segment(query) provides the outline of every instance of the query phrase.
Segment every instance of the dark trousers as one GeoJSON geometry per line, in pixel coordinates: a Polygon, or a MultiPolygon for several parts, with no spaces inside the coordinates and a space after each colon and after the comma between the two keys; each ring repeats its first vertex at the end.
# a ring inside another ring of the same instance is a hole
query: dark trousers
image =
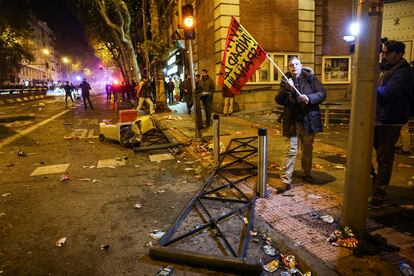
{"type": "Polygon", "coordinates": [[[210,126],[211,121],[211,117],[212,99],[213,99],[212,95],[207,95],[209,96],[201,96],[200,99],[202,102],[204,108],[206,120],[206,125],[209,126],[210,126]]]}
{"type": "Polygon", "coordinates": [[[107,95],[106,99],[108,102],[111,98],[111,92],[106,92],[106,97],[107,95]]]}
{"type": "Polygon", "coordinates": [[[394,158],[394,147],[398,140],[400,134],[401,126],[376,126],[374,130],[374,146],[376,153],[376,160],[378,164],[378,171],[376,174],[374,171],[373,192],[374,197],[384,198],[386,193],[386,189],[390,182],[392,173],[394,158]]]}
{"type": "Polygon", "coordinates": [[[82,95],[85,109],[86,111],[87,109],[86,99],[88,101],[91,109],[93,110],[93,108],[92,104],[90,100],[90,96],[88,95],[83,95],[83,97],[82,95]]]}
{"type": "Polygon", "coordinates": [[[191,110],[193,105],[193,101],[192,94],[188,93],[189,94],[186,94],[185,93],[184,98],[186,102],[187,110],[189,115],[191,114],[191,110]]]}
{"type": "Polygon", "coordinates": [[[173,103],[174,101],[174,95],[173,90],[167,90],[167,97],[169,101],[169,103],[173,103]]]}
{"type": "Polygon", "coordinates": [[[68,97],[70,97],[71,101],[74,102],[73,97],[72,99],[72,94],[70,93],[66,93],[65,98],[65,102],[67,106],[68,97]]]}

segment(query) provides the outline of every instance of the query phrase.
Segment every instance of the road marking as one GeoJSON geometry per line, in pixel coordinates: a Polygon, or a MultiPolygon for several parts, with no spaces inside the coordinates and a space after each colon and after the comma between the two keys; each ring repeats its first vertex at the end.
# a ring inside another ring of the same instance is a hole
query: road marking
{"type": "Polygon", "coordinates": [[[5,139],[4,141],[0,142],[0,148],[1,148],[21,138],[37,129],[42,126],[52,121],[70,111],[71,110],[65,110],[41,122],[22,131],[12,136],[5,139]]]}
{"type": "Polygon", "coordinates": [[[88,132],[88,129],[74,129],[72,133],[68,136],[63,136],[66,137],[64,138],[69,140],[74,138],[79,139],[96,139],[99,137],[94,135],[94,129],[90,129],[88,132]]]}
{"type": "Polygon", "coordinates": [[[106,159],[104,160],[99,160],[97,166],[97,168],[104,168],[108,167],[109,168],[113,168],[119,166],[125,166],[126,164],[126,163],[125,159],[120,160],[112,159],[106,159]]]}
{"type": "Polygon", "coordinates": [[[34,170],[30,176],[44,175],[47,174],[63,173],[66,172],[70,164],[68,163],[66,164],[62,164],[46,166],[39,167],[34,170]]]}

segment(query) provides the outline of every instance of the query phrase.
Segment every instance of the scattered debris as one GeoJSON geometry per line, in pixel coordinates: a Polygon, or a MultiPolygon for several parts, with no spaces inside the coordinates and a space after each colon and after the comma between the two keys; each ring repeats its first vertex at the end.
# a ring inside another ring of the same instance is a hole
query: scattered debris
{"type": "Polygon", "coordinates": [[[342,230],[336,230],[328,237],[327,241],[331,243],[331,245],[338,246],[339,246],[350,248],[356,248],[359,242],[356,238],[352,231],[349,227],[346,227],[342,230]]]}
{"type": "Polygon", "coordinates": [[[319,218],[322,219],[323,222],[324,220],[324,222],[332,224],[334,222],[334,218],[330,215],[324,215],[319,218]]]}
{"type": "Polygon", "coordinates": [[[136,168],[140,167],[140,165],[134,165],[135,169],[136,168]]]}
{"type": "Polygon", "coordinates": [[[412,204],[402,204],[404,205],[400,205],[400,207],[405,209],[414,210],[414,205],[412,204]]]}
{"type": "Polygon", "coordinates": [[[285,267],[285,268],[290,269],[291,269],[295,268],[297,264],[296,259],[294,255],[289,255],[283,256],[282,254],[282,260],[285,267]]]}
{"type": "Polygon", "coordinates": [[[263,269],[268,272],[272,273],[276,271],[279,267],[279,261],[277,260],[273,260],[268,263],[264,265],[263,264],[263,269]]]}
{"type": "Polygon", "coordinates": [[[48,174],[62,173],[66,173],[70,164],[57,164],[59,165],[54,165],[37,167],[32,173],[31,176],[43,175],[48,174]]]}
{"type": "Polygon", "coordinates": [[[118,161],[126,160],[129,158],[127,156],[123,156],[121,157],[116,157],[115,160],[118,161]]]}
{"type": "Polygon", "coordinates": [[[187,171],[191,171],[196,169],[195,168],[189,167],[188,167],[183,170],[187,171]]]}
{"type": "Polygon", "coordinates": [[[197,179],[201,179],[204,178],[200,175],[193,176],[197,179]]]}
{"type": "Polygon", "coordinates": [[[166,116],[164,116],[164,119],[171,120],[182,120],[182,117],[181,116],[170,114],[172,115],[166,116]]]}
{"type": "Polygon", "coordinates": [[[163,189],[162,190],[158,190],[157,193],[165,193],[167,191],[163,189]]]}
{"type": "Polygon", "coordinates": [[[149,186],[153,186],[153,184],[151,183],[147,183],[144,185],[149,186]]]}
{"type": "Polygon", "coordinates": [[[3,212],[1,214],[0,212],[0,217],[5,216],[7,214],[3,212]]]}
{"type": "Polygon", "coordinates": [[[142,205],[137,203],[138,204],[136,204],[133,206],[137,209],[139,209],[143,206],[142,205]]]}
{"type": "Polygon", "coordinates": [[[149,232],[149,236],[155,240],[160,240],[164,235],[166,233],[158,229],[157,230],[153,230],[150,234],[149,232]]]}
{"type": "Polygon", "coordinates": [[[344,165],[338,164],[333,167],[336,169],[346,169],[346,167],[344,165]]]}
{"type": "Polygon", "coordinates": [[[148,242],[144,244],[146,245],[144,246],[149,247],[153,247],[153,245],[151,241],[148,242]]]}
{"type": "Polygon", "coordinates": [[[245,224],[248,224],[248,219],[245,217],[243,217],[243,220],[245,224]]]}
{"type": "Polygon", "coordinates": [[[400,163],[399,165],[398,163],[398,168],[412,168],[412,166],[408,164],[400,163]]]}
{"type": "Polygon", "coordinates": [[[275,248],[273,246],[269,245],[264,245],[263,248],[264,253],[268,256],[272,257],[276,257],[277,256],[277,252],[275,248]]]}
{"type": "Polygon", "coordinates": [[[27,155],[24,151],[20,150],[17,152],[17,156],[22,157],[27,157],[27,155]]]}
{"type": "Polygon", "coordinates": [[[10,167],[15,165],[11,163],[6,163],[5,166],[10,167]]]}
{"type": "Polygon", "coordinates": [[[8,192],[9,193],[5,193],[0,196],[4,197],[7,197],[12,194],[8,192]]]}
{"type": "Polygon", "coordinates": [[[70,179],[68,174],[66,172],[65,174],[60,176],[60,180],[61,182],[68,181],[70,179]]]}
{"type": "Polygon", "coordinates": [[[293,246],[296,247],[302,247],[305,245],[301,242],[297,241],[295,242],[294,242],[293,246]]]}
{"type": "Polygon", "coordinates": [[[65,244],[66,240],[66,237],[63,237],[59,239],[55,242],[55,244],[57,247],[61,247],[65,244]]]}
{"type": "Polygon", "coordinates": [[[315,194],[308,194],[306,197],[310,199],[322,199],[323,197],[319,195],[315,194]]]}
{"type": "Polygon", "coordinates": [[[94,179],[93,178],[92,183],[100,182],[102,180],[94,179]]]}
{"type": "Polygon", "coordinates": [[[249,236],[256,237],[257,237],[258,233],[257,231],[251,230],[249,234],[251,235],[249,236]]]}
{"type": "Polygon", "coordinates": [[[172,275],[174,270],[173,266],[170,265],[168,266],[163,267],[157,272],[156,276],[170,276],[172,275]]]}
{"type": "Polygon", "coordinates": [[[270,167],[272,168],[276,168],[278,170],[282,170],[282,167],[276,163],[271,163],[270,167]]]}
{"type": "Polygon", "coordinates": [[[323,166],[319,164],[314,164],[313,168],[314,167],[316,169],[324,169],[324,166],[323,166]]]}
{"type": "Polygon", "coordinates": [[[80,181],[91,181],[91,179],[89,178],[80,178],[76,180],[80,181]]]}
{"type": "Polygon", "coordinates": [[[112,247],[108,244],[103,244],[103,246],[102,244],[100,248],[102,249],[100,250],[107,251],[112,247]]]}

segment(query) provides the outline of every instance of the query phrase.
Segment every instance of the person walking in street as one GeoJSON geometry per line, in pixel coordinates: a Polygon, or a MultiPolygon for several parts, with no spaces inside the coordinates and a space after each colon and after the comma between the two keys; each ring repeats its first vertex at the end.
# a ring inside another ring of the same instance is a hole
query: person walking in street
{"type": "Polygon", "coordinates": [[[111,99],[111,86],[108,82],[105,86],[106,96],[106,100],[108,103],[111,99]]]}
{"type": "Polygon", "coordinates": [[[137,87],[137,90],[139,94],[139,98],[137,110],[138,111],[141,109],[144,102],[144,101],[149,105],[150,111],[150,115],[154,115],[155,114],[154,110],[154,106],[152,101],[150,97],[150,80],[145,77],[147,76],[143,76],[143,78],[141,82],[139,87],[137,87]]]}
{"type": "Polygon", "coordinates": [[[380,65],[381,69],[378,83],[377,92],[377,99],[375,123],[374,134],[374,141],[373,145],[376,153],[376,160],[378,164],[377,172],[373,171],[373,194],[369,201],[368,206],[372,208],[379,208],[385,206],[385,201],[386,191],[391,179],[394,160],[394,148],[399,138],[401,127],[407,123],[410,113],[410,100],[413,84],[413,75],[409,64],[403,57],[405,50],[405,44],[399,41],[387,40],[382,44],[381,61],[380,65]]]}
{"type": "Polygon", "coordinates": [[[167,98],[169,99],[169,103],[173,103],[174,101],[174,93],[175,85],[173,81],[172,82],[172,78],[169,78],[169,82],[167,84],[167,98]]]}
{"type": "Polygon", "coordinates": [[[183,92],[183,96],[186,103],[188,115],[191,115],[191,109],[193,105],[193,97],[191,84],[190,75],[187,74],[185,80],[181,83],[181,87],[183,92]]]}
{"type": "Polygon", "coordinates": [[[288,68],[289,72],[286,74],[287,80],[283,79],[275,100],[279,104],[285,106],[282,117],[283,123],[283,134],[287,139],[289,144],[285,156],[284,165],[281,180],[282,184],[279,191],[283,192],[291,188],[292,180],[292,176],[300,142],[302,151],[302,158],[301,163],[303,175],[303,180],[310,183],[314,183],[311,175],[312,165],[312,157],[313,145],[315,134],[322,131],[322,125],[319,105],[326,97],[326,92],[319,81],[314,74],[312,70],[303,68],[301,62],[298,57],[293,57],[289,59],[288,68]],[[300,96],[293,88],[294,85],[301,94],[300,96]]]}
{"type": "Polygon", "coordinates": [[[91,110],[93,110],[93,108],[92,104],[90,100],[90,92],[91,88],[90,84],[86,81],[86,79],[85,77],[79,86],[81,89],[82,96],[84,104],[85,110],[87,110],[87,106],[86,101],[87,100],[90,106],[91,110]]]}
{"type": "Polygon", "coordinates": [[[222,93],[224,100],[223,116],[230,116],[233,112],[234,99],[234,95],[226,85],[223,85],[222,93]]]}
{"type": "Polygon", "coordinates": [[[206,121],[206,126],[208,127],[210,126],[211,118],[211,110],[212,106],[213,94],[215,90],[215,84],[213,80],[209,77],[207,69],[202,69],[201,79],[198,83],[198,87],[200,91],[198,95],[203,105],[205,113],[206,121]]]}
{"type": "Polygon", "coordinates": [[[72,102],[73,105],[74,103],[74,101],[72,95],[72,87],[69,83],[69,81],[66,81],[66,83],[64,87],[63,86],[65,93],[65,99],[66,109],[68,105],[68,97],[70,97],[70,99],[72,102]]]}

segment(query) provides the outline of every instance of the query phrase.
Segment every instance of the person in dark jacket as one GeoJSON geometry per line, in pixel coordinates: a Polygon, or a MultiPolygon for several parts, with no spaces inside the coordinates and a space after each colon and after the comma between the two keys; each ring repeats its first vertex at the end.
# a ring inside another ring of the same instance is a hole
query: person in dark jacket
{"type": "Polygon", "coordinates": [[[91,88],[90,84],[86,81],[86,79],[85,77],[79,86],[81,89],[82,96],[84,104],[85,110],[87,110],[87,107],[86,100],[88,101],[90,106],[91,110],[93,110],[93,108],[92,104],[90,100],[90,92],[91,88]]]}
{"type": "Polygon", "coordinates": [[[198,95],[203,105],[205,113],[206,121],[206,126],[209,127],[211,122],[211,111],[213,98],[213,94],[215,90],[215,84],[213,80],[209,77],[207,69],[202,69],[201,79],[198,83],[199,94],[198,95]]]}
{"type": "Polygon", "coordinates": [[[70,97],[70,101],[71,100],[73,104],[74,102],[74,101],[72,97],[72,87],[69,83],[69,81],[67,81],[64,87],[63,86],[65,93],[65,97],[66,109],[67,107],[68,101],[68,97],[70,97]]]}
{"type": "Polygon", "coordinates": [[[288,62],[289,71],[286,75],[288,80],[283,79],[280,87],[275,99],[277,103],[284,106],[284,110],[282,115],[283,125],[283,135],[288,138],[289,145],[285,157],[283,172],[281,177],[282,185],[279,190],[282,192],[291,189],[292,176],[298,151],[299,141],[302,145],[302,168],[304,181],[312,183],[313,181],[311,174],[312,166],[312,152],[315,133],[322,132],[322,125],[319,105],[326,97],[326,92],[319,81],[311,70],[302,68],[303,67],[298,57],[292,57],[288,62]],[[302,94],[300,95],[293,89],[293,85],[302,94]]]}
{"type": "Polygon", "coordinates": [[[181,87],[183,91],[184,96],[183,96],[186,103],[187,109],[188,114],[191,115],[191,109],[193,105],[193,96],[191,84],[190,75],[187,74],[185,80],[181,83],[181,87]]]}
{"type": "Polygon", "coordinates": [[[369,201],[369,207],[374,208],[379,208],[384,206],[386,191],[391,178],[394,159],[394,148],[400,134],[401,127],[407,123],[410,113],[410,105],[409,100],[410,94],[413,84],[413,79],[411,69],[409,64],[403,57],[405,50],[405,44],[398,41],[386,41],[383,45],[381,55],[381,70],[378,83],[377,92],[377,101],[374,134],[374,146],[376,153],[376,160],[378,164],[378,172],[373,171],[373,195],[369,201]]]}
{"type": "Polygon", "coordinates": [[[145,76],[143,76],[143,78],[139,84],[139,87],[136,87],[137,91],[140,91],[138,92],[139,100],[137,109],[138,111],[141,109],[144,102],[144,101],[149,105],[150,111],[150,115],[154,115],[155,114],[154,110],[154,106],[152,101],[150,97],[150,80],[145,76]]]}

